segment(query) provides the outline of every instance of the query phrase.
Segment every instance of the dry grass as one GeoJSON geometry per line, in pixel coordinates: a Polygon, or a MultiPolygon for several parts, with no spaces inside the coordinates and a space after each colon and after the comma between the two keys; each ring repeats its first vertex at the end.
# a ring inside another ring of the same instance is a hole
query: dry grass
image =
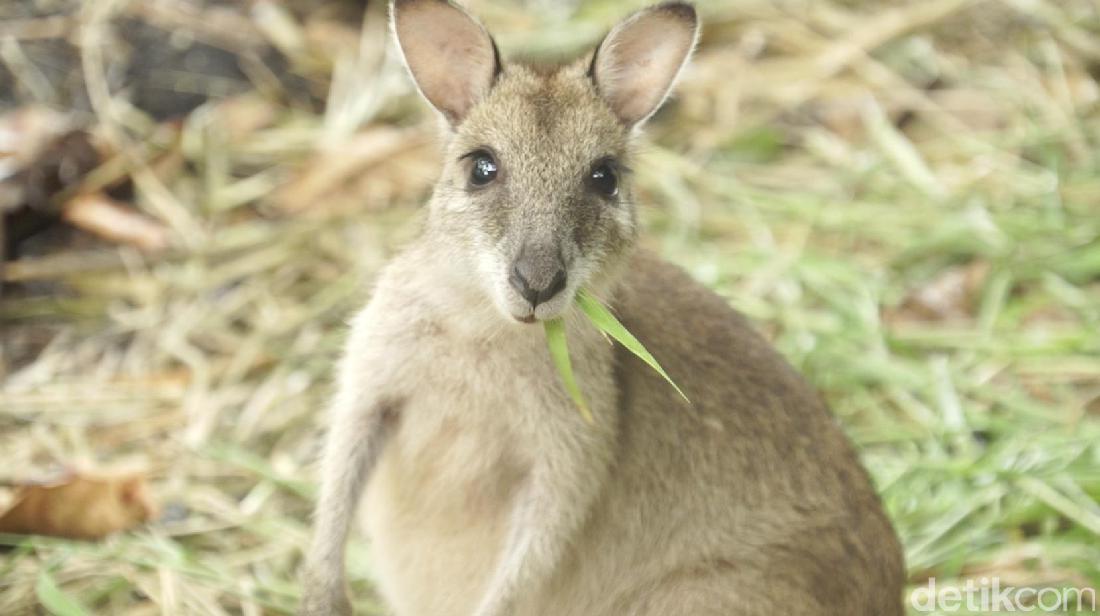
{"type": "MultiPolygon", "coordinates": [[[[864,455],[903,538],[914,585],[996,575],[1011,584],[1095,586],[1100,583],[1100,181],[1096,151],[1100,132],[1100,4],[1086,0],[767,1],[700,2],[708,30],[675,101],[654,120],[638,169],[650,245],[680,263],[752,317],[824,392],[864,455]]],[[[9,371],[0,387],[0,483],[47,475],[63,464],[146,467],[166,514],[151,527],[96,543],[0,536],[0,614],[33,612],[40,601],[62,614],[287,613],[299,594],[294,574],[307,536],[319,418],[348,315],[363,301],[372,272],[412,233],[435,167],[430,118],[386,50],[380,7],[371,6],[358,45],[326,45],[323,26],[300,23],[277,3],[259,2],[234,30],[273,42],[328,103],[320,112],[258,70],[252,95],[197,109],[174,134],[128,105],[108,78],[111,56],[95,45],[131,3],[97,0],[66,21],[0,26],[5,62],[19,64],[11,32],[66,31],[88,44],[81,62],[97,129],[118,154],[87,181],[129,176],[137,205],[167,228],[174,248],[154,254],[116,246],[75,249],[10,264],[3,275],[25,289],[0,303],[0,340],[9,371]]],[[[532,2],[472,2],[508,51],[550,57],[590,46],[633,2],[532,2]]],[[[381,613],[369,591],[370,547],[354,543],[349,564],[363,613],[381,613]]],[[[144,8],[189,28],[170,2],[144,8]]]]}

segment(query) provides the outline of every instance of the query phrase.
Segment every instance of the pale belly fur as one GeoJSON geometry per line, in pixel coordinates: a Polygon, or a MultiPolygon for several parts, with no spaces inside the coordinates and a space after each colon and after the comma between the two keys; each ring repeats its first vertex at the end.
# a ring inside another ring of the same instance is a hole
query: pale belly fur
{"type": "MultiPolygon", "coordinates": [[[[472,614],[503,548],[513,496],[527,469],[526,461],[514,459],[515,434],[509,434],[505,423],[475,423],[455,415],[444,414],[431,420],[417,419],[416,435],[410,430],[399,430],[386,447],[366,490],[362,518],[374,558],[375,582],[396,616],[436,616],[472,614]]],[[[427,394],[407,412],[427,404],[424,413],[431,413],[430,407],[445,402],[427,394]]],[[[510,412],[503,405],[500,412],[510,412]]]]}

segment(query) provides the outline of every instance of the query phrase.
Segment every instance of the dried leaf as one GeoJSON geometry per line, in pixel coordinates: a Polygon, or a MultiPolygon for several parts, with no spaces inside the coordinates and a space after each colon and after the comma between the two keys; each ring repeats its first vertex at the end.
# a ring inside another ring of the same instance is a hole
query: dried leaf
{"type": "Polygon", "coordinates": [[[897,318],[913,320],[949,320],[969,317],[973,313],[975,300],[984,285],[990,270],[989,263],[982,261],[977,261],[967,265],[951,267],[945,270],[918,288],[914,289],[905,299],[897,313],[886,315],[890,318],[897,318]]]}
{"type": "Polygon", "coordinates": [[[26,485],[19,488],[13,505],[0,516],[0,533],[35,534],[81,539],[98,539],[113,533],[131,528],[154,517],[157,511],[149,496],[145,478],[142,474],[111,476],[97,476],[73,474],[61,482],[47,485],[26,485]]]}
{"type": "Polygon", "coordinates": [[[261,129],[271,127],[277,118],[278,111],[271,101],[255,93],[250,93],[229,98],[218,103],[213,112],[218,128],[224,132],[224,138],[227,143],[238,144],[261,129]]]}
{"type": "Polygon", "coordinates": [[[67,222],[99,236],[114,242],[132,245],[146,251],[155,251],[167,248],[169,241],[169,230],[156,221],[113,199],[102,193],[79,194],[68,200],[65,205],[63,216],[67,222]]]}
{"type": "MultiPolygon", "coordinates": [[[[423,158],[430,153],[429,147],[432,143],[429,135],[423,131],[385,127],[379,127],[366,130],[347,141],[317,153],[302,169],[298,175],[274,193],[272,200],[286,212],[295,213],[317,208],[330,209],[338,199],[333,199],[332,195],[339,192],[348,183],[367,175],[376,176],[371,172],[378,168],[377,178],[382,178],[394,169],[388,165],[408,156],[423,158]]],[[[430,173],[412,174],[423,180],[422,185],[429,184],[430,173]]]]}

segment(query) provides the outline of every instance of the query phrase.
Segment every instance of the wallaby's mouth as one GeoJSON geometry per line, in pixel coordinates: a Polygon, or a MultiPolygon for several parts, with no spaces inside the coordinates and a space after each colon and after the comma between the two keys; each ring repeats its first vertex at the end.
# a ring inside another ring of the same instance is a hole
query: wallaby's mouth
{"type": "Polygon", "coordinates": [[[549,320],[560,317],[567,307],[572,294],[563,292],[552,300],[533,306],[528,303],[522,309],[518,310],[518,302],[514,303],[510,311],[512,317],[517,321],[524,324],[534,324],[540,321],[549,320]]]}
{"type": "Polygon", "coordinates": [[[535,302],[517,292],[513,286],[504,290],[504,312],[516,321],[525,324],[532,324],[560,317],[568,308],[573,299],[575,291],[572,287],[567,286],[546,299],[535,302]]]}

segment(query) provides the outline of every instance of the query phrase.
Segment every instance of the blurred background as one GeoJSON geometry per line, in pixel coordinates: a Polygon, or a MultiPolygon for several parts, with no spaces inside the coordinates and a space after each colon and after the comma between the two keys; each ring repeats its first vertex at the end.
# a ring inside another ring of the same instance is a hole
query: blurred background
{"type": "MultiPolygon", "coordinates": [[[[0,614],[275,614],[292,612],[299,590],[294,576],[308,535],[320,417],[349,315],[366,299],[372,274],[416,229],[437,168],[435,117],[416,96],[388,39],[384,3],[347,0],[0,0],[0,513],[0,614]]],[[[648,247],[679,263],[750,316],[827,397],[870,470],[906,547],[912,587],[997,577],[1003,585],[1090,588],[1100,584],[1100,86],[1100,3],[1095,0],[700,0],[705,29],[697,55],[670,103],[651,121],[636,163],[648,247]]],[[[583,53],[640,0],[468,0],[509,56],[551,59],[583,53]]],[[[370,590],[371,549],[358,538],[350,546],[349,565],[361,613],[382,613],[370,590]]]]}

